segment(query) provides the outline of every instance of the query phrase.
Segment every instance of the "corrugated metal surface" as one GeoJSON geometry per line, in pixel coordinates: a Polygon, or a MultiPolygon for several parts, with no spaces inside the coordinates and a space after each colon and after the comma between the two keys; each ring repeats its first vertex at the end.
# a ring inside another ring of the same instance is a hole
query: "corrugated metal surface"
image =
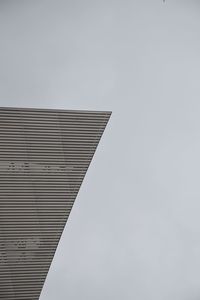
{"type": "Polygon", "coordinates": [[[0,299],[9,300],[38,300],[58,243],[73,204],[90,162],[110,116],[110,112],[71,111],[53,110],[0,108],[0,299]]]}

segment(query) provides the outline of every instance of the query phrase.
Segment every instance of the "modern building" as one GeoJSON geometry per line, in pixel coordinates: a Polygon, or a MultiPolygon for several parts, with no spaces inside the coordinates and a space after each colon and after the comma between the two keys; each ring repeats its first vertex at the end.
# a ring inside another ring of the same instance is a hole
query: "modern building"
{"type": "Polygon", "coordinates": [[[0,108],[0,300],[38,300],[60,238],[80,187],[93,156],[110,116],[111,112],[53,110],[47,109],[34,109],[0,108]]]}

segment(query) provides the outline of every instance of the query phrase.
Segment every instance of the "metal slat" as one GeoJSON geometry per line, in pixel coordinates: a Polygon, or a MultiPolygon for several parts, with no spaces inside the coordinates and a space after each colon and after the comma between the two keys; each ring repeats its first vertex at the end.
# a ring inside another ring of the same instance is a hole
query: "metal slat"
{"type": "Polygon", "coordinates": [[[49,109],[0,108],[0,300],[38,300],[52,260],[65,225],[79,189],[110,116],[111,112],[53,110],[49,109]]]}

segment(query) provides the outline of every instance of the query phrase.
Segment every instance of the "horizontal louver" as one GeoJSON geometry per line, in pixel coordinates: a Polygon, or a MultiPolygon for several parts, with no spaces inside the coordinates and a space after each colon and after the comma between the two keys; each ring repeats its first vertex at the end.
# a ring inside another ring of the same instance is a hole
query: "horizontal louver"
{"type": "Polygon", "coordinates": [[[109,112],[72,111],[32,109],[0,108],[0,299],[7,300],[38,300],[51,263],[64,227],[79,189],[103,132],[110,116],[109,112]]]}

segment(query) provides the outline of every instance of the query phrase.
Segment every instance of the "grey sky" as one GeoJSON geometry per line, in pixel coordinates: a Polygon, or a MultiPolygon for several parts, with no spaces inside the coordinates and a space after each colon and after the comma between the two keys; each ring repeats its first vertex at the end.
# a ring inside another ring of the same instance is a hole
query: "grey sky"
{"type": "Polygon", "coordinates": [[[40,300],[100,300],[104,299],[147,300],[196,300],[200,298],[200,221],[199,217],[200,205],[200,189],[199,185],[200,165],[200,83],[200,1],[196,0],[150,0],[100,0],[70,0],[23,0],[0,0],[0,106],[111,110],[113,114],[81,189],[66,227],[43,291],[40,300]]]}

